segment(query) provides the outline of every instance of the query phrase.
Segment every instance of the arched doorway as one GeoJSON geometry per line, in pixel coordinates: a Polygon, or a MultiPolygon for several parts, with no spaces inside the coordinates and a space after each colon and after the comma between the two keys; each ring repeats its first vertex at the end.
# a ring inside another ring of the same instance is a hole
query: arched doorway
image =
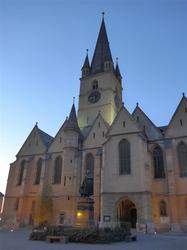
{"type": "Polygon", "coordinates": [[[117,206],[117,221],[120,222],[120,226],[123,227],[123,223],[126,222],[127,222],[131,223],[131,227],[134,228],[136,228],[137,216],[137,211],[136,207],[134,203],[128,199],[124,199],[119,202],[117,206]]]}

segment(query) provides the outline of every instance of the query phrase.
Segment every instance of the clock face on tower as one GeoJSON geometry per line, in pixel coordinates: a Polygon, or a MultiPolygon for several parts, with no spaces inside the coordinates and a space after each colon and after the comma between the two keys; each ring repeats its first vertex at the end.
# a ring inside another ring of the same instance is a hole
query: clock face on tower
{"type": "Polygon", "coordinates": [[[98,102],[101,97],[101,95],[99,91],[94,91],[88,96],[88,100],[90,103],[94,103],[98,102]]]}

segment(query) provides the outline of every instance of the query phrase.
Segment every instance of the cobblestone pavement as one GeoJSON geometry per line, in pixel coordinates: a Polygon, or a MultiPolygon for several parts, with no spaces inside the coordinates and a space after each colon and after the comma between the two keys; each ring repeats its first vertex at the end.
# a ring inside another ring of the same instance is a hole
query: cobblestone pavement
{"type": "Polygon", "coordinates": [[[83,244],[71,243],[67,244],[55,243],[51,243],[36,241],[32,241],[28,240],[29,235],[30,231],[25,229],[21,229],[11,232],[8,230],[0,230],[0,250],[61,250],[59,249],[68,250],[84,250],[88,249],[93,250],[93,249],[100,250],[98,249],[105,250],[187,250],[187,235],[167,235],[162,234],[152,235],[138,235],[138,239],[137,242],[129,242],[131,243],[123,242],[103,245],[99,244],[95,245],[91,244],[83,244]]]}

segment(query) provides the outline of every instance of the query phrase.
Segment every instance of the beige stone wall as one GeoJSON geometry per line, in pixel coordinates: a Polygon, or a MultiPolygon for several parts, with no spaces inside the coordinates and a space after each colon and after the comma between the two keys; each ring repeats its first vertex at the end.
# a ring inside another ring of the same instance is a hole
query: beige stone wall
{"type": "Polygon", "coordinates": [[[145,162],[147,161],[145,152],[146,150],[146,145],[138,134],[123,134],[125,135],[114,136],[109,139],[104,146],[103,155],[102,183],[102,192],[139,192],[146,191],[148,187],[146,186],[145,175],[145,162]],[[130,142],[131,160],[131,174],[127,175],[119,175],[119,156],[118,147],[119,143],[122,139],[126,139],[130,142]]]}

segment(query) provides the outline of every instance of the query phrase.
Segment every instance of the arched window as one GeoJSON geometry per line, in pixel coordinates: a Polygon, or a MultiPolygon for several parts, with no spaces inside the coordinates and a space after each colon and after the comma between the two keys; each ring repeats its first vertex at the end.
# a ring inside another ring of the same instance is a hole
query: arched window
{"type": "Polygon", "coordinates": [[[163,200],[161,201],[160,201],[159,205],[160,215],[161,217],[166,216],[167,216],[167,206],[165,201],[163,200]]]}
{"type": "Polygon", "coordinates": [[[124,139],[119,142],[119,174],[122,175],[130,174],[131,170],[130,165],[130,143],[125,139],[124,139]]]}
{"type": "Polygon", "coordinates": [[[180,176],[183,177],[187,177],[187,145],[183,142],[182,142],[180,143],[179,144],[177,149],[178,153],[178,157],[180,172],[180,176]]]}
{"type": "Polygon", "coordinates": [[[35,182],[36,186],[38,184],[40,184],[41,173],[42,167],[42,159],[40,158],[37,163],[36,170],[35,182]]]}
{"type": "Polygon", "coordinates": [[[16,198],[14,206],[14,209],[17,211],[19,207],[19,198],[16,198]]]}
{"type": "Polygon", "coordinates": [[[25,161],[24,159],[21,163],[19,172],[17,185],[22,185],[23,178],[25,166],[25,161]]]}
{"type": "Polygon", "coordinates": [[[86,176],[89,177],[93,178],[94,174],[94,158],[92,154],[90,153],[88,154],[87,155],[85,161],[85,168],[86,176]]]}
{"type": "Polygon", "coordinates": [[[163,158],[163,154],[162,149],[158,146],[156,146],[153,151],[153,155],[154,171],[154,178],[165,178],[164,162],[163,158]]]}
{"type": "Polygon", "coordinates": [[[85,176],[82,185],[80,189],[81,196],[85,196],[89,197],[89,196],[93,195],[94,189],[94,158],[92,154],[90,153],[86,155],[85,162],[85,176]]]}
{"type": "Polygon", "coordinates": [[[53,183],[55,184],[59,184],[61,183],[62,167],[62,159],[59,155],[55,160],[54,169],[54,178],[53,183]]]}

